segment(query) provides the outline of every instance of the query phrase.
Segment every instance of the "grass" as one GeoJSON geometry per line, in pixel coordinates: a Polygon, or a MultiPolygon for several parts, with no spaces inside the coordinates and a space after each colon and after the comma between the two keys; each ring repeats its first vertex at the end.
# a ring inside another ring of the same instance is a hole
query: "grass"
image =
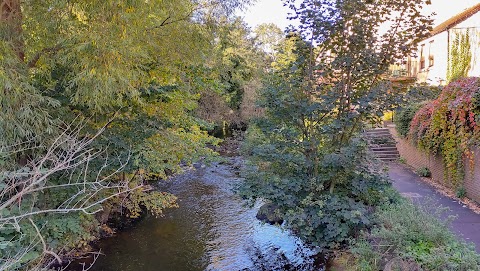
{"type": "MultiPolygon", "coordinates": [[[[452,219],[440,220],[440,216],[445,217],[443,208],[421,207],[414,205],[406,199],[397,203],[388,205],[376,211],[376,225],[368,232],[364,232],[352,247],[350,251],[354,258],[355,266],[350,270],[360,270],[364,271],[382,270],[388,265],[395,265],[402,270],[408,266],[408,270],[412,268],[420,268],[424,270],[443,270],[453,271],[480,270],[480,256],[476,253],[473,245],[458,240],[448,227],[452,219]]],[[[424,206],[433,206],[431,203],[424,206]]]]}

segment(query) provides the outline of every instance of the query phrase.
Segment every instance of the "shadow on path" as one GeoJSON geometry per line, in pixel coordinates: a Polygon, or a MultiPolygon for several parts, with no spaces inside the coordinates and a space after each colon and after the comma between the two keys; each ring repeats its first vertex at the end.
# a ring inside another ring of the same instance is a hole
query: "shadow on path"
{"type": "Polygon", "coordinates": [[[446,212],[446,215],[453,215],[457,217],[452,223],[451,226],[452,230],[466,241],[475,243],[476,251],[480,253],[480,215],[467,208],[462,204],[437,192],[432,186],[422,181],[420,177],[418,176],[408,168],[400,164],[391,162],[393,163],[389,163],[389,175],[393,183],[393,186],[405,197],[411,198],[414,203],[419,204],[434,204],[449,208],[450,210],[446,212]]]}

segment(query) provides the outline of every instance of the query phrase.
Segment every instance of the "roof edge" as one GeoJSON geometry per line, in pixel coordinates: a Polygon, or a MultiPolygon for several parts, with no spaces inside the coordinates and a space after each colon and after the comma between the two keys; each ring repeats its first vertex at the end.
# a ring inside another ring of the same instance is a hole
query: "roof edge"
{"type": "Polygon", "coordinates": [[[430,33],[430,37],[434,36],[450,29],[464,21],[468,19],[480,11],[480,3],[475,5],[452,17],[435,27],[434,27],[430,33]]]}

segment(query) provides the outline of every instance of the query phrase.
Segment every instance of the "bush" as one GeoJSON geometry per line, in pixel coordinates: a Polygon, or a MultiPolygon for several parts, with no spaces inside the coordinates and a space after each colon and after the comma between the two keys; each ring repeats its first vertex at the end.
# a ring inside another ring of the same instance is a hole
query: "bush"
{"type": "Polygon", "coordinates": [[[466,189],[463,187],[459,187],[456,191],[456,196],[461,199],[461,198],[465,198],[467,193],[466,194],[466,189]]]}
{"type": "Polygon", "coordinates": [[[391,259],[402,259],[405,263],[414,262],[423,269],[430,270],[480,270],[480,256],[476,253],[473,245],[457,240],[456,236],[450,231],[448,225],[450,220],[443,222],[439,220],[441,213],[431,211],[440,209],[430,204],[427,208],[416,206],[404,199],[401,203],[387,205],[376,213],[376,225],[370,233],[366,233],[352,246],[351,251],[357,258],[356,263],[358,270],[381,270],[391,259]]]}
{"type": "Polygon", "coordinates": [[[394,121],[396,125],[396,129],[398,133],[401,137],[406,137],[408,133],[410,128],[410,124],[413,118],[422,105],[422,103],[414,103],[407,105],[407,106],[396,111],[396,115],[395,116],[394,121]]]}
{"type": "Polygon", "coordinates": [[[393,111],[391,111],[384,113],[384,114],[382,118],[383,121],[392,121],[393,119],[393,111]]]}
{"type": "Polygon", "coordinates": [[[430,178],[432,174],[428,167],[421,167],[416,170],[417,175],[419,175],[421,177],[425,177],[430,178]]]}
{"type": "Polygon", "coordinates": [[[451,83],[443,89],[441,95],[435,100],[427,104],[416,113],[410,125],[409,138],[418,144],[418,146],[430,153],[441,155],[445,164],[445,180],[449,181],[452,186],[456,188],[460,185],[464,178],[465,162],[466,159],[473,163],[473,154],[470,149],[480,140],[480,127],[478,124],[480,113],[480,109],[477,100],[479,96],[480,83],[480,79],[475,77],[460,79],[451,83]]]}
{"type": "Polygon", "coordinates": [[[431,100],[437,99],[441,92],[443,88],[443,86],[432,86],[424,84],[420,85],[416,85],[409,89],[405,97],[407,101],[416,101],[417,103],[421,103],[426,101],[431,100]]]}
{"type": "MultiPolygon", "coordinates": [[[[269,140],[271,137],[261,144],[244,143],[244,152],[253,154],[249,158],[245,172],[246,179],[238,189],[238,193],[252,203],[258,198],[274,203],[278,208],[278,212],[285,221],[285,225],[298,235],[301,239],[310,244],[326,250],[335,249],[342,246],[361,229],[367,227],[370,223],[373,207],[390,200],[388,189],[392,186],[383,173],[376,171],[371,164],[366,142],[359,139],[352,140],[349,146],[344,147],[335,153],[326,153],[318,157],[318,163],[315,168],[297,151],[293,152],[298,146],[284,146],[284,142],[269,140]],[[317,174],[308,174],[312,169],[316,170],[317,174]]],[[[255,141],[262,137],[252,128],[246,138],[255,141]]]]}

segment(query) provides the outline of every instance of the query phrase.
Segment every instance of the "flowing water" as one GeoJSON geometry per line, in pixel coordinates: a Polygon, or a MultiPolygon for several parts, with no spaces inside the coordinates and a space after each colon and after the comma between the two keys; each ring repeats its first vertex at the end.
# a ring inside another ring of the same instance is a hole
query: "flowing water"
{"type": "Polygon", "coordinates": [[[249,209],[240,198],[232,192],[232,186],[242,180],[238,176],[242,161],[240,157],[232,157],[226,162],[205,166],[200,166],[195,170],[191,170],[168,181],[159,184],[159,189],[175,194],[178,198],[179,208],[167,210],[164,217],[147,217],[127,231],[118,233],[113,237],[102,240],[98,245],[105,256],[100,256],[90,270],[97,271],[168,271],[223,270],[227,271],[248,270],[320,270],[313,260],[314,251],[303,245],[301,241],[282,228],[262,223],[255,218],[259,205],[249,209]]]}

